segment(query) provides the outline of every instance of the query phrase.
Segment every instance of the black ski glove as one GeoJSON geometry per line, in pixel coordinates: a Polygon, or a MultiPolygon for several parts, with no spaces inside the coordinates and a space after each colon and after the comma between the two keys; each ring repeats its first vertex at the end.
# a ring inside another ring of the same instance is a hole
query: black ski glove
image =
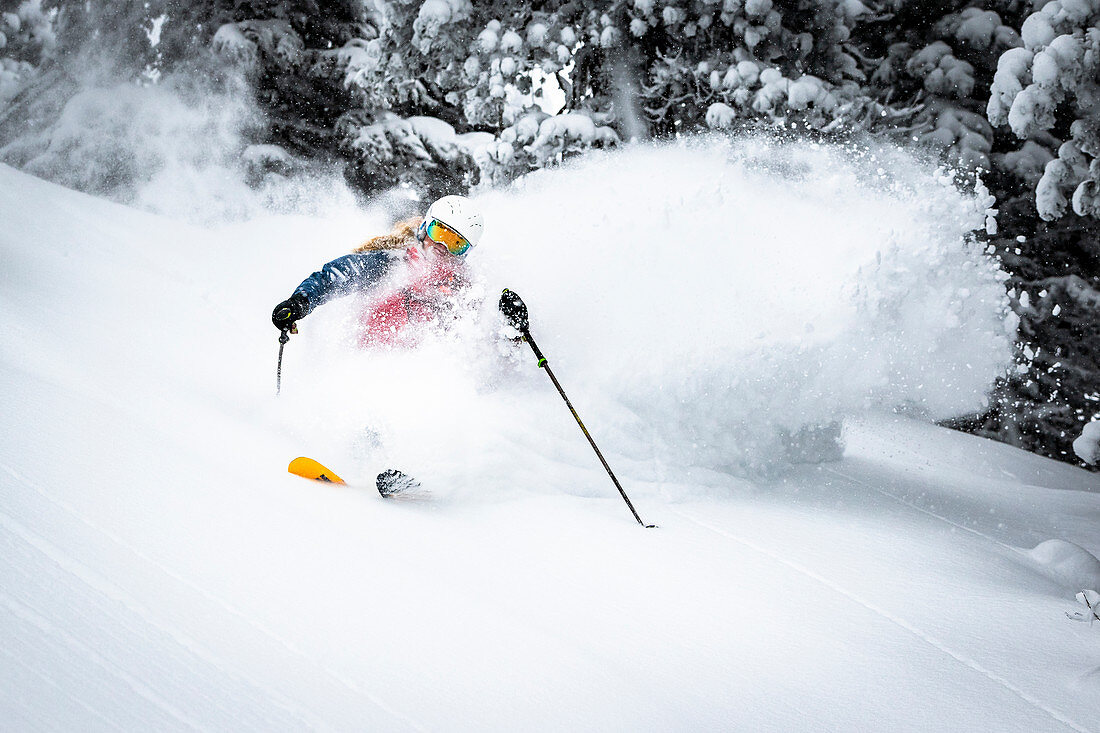
{"type": "Polygon", "coordinates": [[[272,323],[281,331],[292,330],[296,322],[309,313],[309,305],[307,297],[299,292],[295,292],[290,298],[278,304],[272,312],[272,323]]]}

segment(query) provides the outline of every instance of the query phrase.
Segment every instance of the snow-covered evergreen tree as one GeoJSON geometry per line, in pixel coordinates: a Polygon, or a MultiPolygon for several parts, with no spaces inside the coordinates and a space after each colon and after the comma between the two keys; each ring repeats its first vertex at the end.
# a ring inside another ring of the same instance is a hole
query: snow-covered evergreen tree
{"type": "Polygon", "coordinates": [[[1089,464],[1100,464],[1100,421],[1093,421],[1086,424],[1080,435],[1073,441],[1073,447],[1076,454],[1081,460],[1089,464]]]}
{"type": "Polygon", "coordinates": [[[26,85],[42,61],[49,57],[55,48],[57,40],[53,26],[56,10],[44,8],[42,0],[23,0],[9,10],[10,3],[0,3],[0,76],[0,120],[8,104],[26,85]]]}
{"type": "Polygon", "coordinates": [[[619,138],[607,124],[610,115],[589,105],[569,105],[565,110],[548,109],[543,87],[568,82],[558,72],[575,63],[574,54],[583,44],[570,20],[583,16],[571,3],[562,4],[556,10],[532,9],[521,3],[496,3],[484,8],[462,0],[431,0],[423,3],[381,2],[367,30],[330,54],[344,73],[346,86],[357,93],[362,107],[350,109],[340,123],[343,139],[361,161],[362,175],[373,175],[392,185],[404,170],[427,169],[426,185],[439,180],[433,188],[467,186],[480,180],[499,181],[557,161],[595,145],[614,145],[619,138]]]}
{"type": "Polygon", "coordinates": [[[1049,132],[1064,139],[1057,152],[1057,157],[1048,161],[1036,188],[1036,206],[1043,219],[1055,220],[1071,209],[1080,216],[1100,217],[1100,83],[1100,3],[1095,0],[1053,0],[1044,4],[1024,20],[1021,30],[1022,45],[1001,54],[986,109],[990,120],[994,125],[1007,125],[1017,137],[1027,140],[1049,132]]]}
{"type": "Polygon", "coordinates": [[[920,145],[933,149],[965,171],[990,170],[1001,152],[994,150],[994,131],[985,117],[982,93],[993,73],[998,55],[1005,50],[1020,45],[1019,37],[990,4],[969,2],[928,4],[895,0],[884,7],[879,17],[860,29],[860,39],[868,53],[865,64],[870,67],[869,85],[904,123],[899,129],[920,145]]]}

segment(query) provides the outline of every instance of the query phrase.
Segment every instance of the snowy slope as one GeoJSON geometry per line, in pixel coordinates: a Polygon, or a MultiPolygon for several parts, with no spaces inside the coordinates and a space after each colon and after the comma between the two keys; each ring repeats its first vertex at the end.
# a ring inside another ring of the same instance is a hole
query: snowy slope
{"type": "MultiPolygon", "coordinates": [[[[283,397],[274,398],[275,337],[267,313],[306,273],[384,224],[379,215],[347,212],[319,220],[282,216],[204,230],[90,198],[0,167],[0,382],[4,386],[0,455],[0,719],[11,730],[981,730],[1100,731],[1100,630],[1069,619],[1076,591],[1100,585],[1100,485],[1086,472],[894,414],[896,407],[927,418],[980,403],[982,386],[1009,359],[996,270],[957,242],[971,222],[942,215],[962,199],[919,213],[928,199],[900,189],[882,198],[824,194],[812,153],[804,156],[803,184],[823,191],[804,216],[787,219],[761,209],[798,182],[726,171],[731,200],[758,194],[746,231],[771,238],[771,248],[726,250],[709,225],[685,235],[714,256],[697,260],[659,248],[641,218],[654,201],[624,202],[611,181],[583,168],[527,192],[484,199],[499,230],[476,255],[490,304],[502,284],[527,298],[538,340],[653,531],[635,525],[551,387],[526,354],[496,355],[490,313],[471,320],[461,342],[433,342],[410,354],[362,354],[342,338],[354,304],[325,306],[287,346],[283,397]],[[774,457],[778,434],[843,417],[847,447],[839,461],[794,466],[774,457]],[[432,494],[412,501],[384,501],[368,486],[374,471],[394,464],[423,476],[432,494]],[[616,205],[605,215],[581,208],[555,225],[524,230],[539,201],[568,206],[602,186],[616,205]],[[286,463],[301,453],[329,462],[359,487],[315,485],[285,474],[286,463]],[[573,226],[593,233],[584,247],[625,225],[644,254],[624,265],[625,252],[577,249],[573,226]],[[828,250],[788,272],[766,255],[797,250],[812,232],[828,250]],[[623,315],[663,288],[665,306],[636,319],[623,315]],[[728,327],[684,327],[696,308],[728,327]],[[755,253],[750,272],[735,267],[755,253]]],[[[656,212],[680,223],[705,218],[690,197],[656,212]]],[[[665,161],[665,181],[705,163],[683,150],[665,161]]],[[[617,164],[627,179],[655,161],[643,155],[617,164]]]]}

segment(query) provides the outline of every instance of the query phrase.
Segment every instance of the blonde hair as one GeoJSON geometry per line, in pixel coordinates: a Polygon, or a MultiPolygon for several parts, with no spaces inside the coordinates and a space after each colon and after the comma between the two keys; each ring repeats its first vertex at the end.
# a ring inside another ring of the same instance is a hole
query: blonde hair
{"type": "Polygon", "coordinates": [[[403,249],[415,243],[415,232],[421,222],[421,218],[417,217],[397,222],[393,227],[390,233],[373,237],[354,249],[352,253],[362,253],[383,250],[403,249]]]}

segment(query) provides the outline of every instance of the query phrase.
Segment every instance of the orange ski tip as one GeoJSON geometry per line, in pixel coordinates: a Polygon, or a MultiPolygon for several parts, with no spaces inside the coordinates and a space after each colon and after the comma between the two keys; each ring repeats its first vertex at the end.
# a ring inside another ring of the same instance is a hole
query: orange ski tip
{"type": "Polygon", "coordinates": [[[333,472],[320,463],[313,459],[306,457],[299,457],[291,461],[288,467],[288,471],[293,474],[309,479],[340,484],[345,484],[346,482],[333,472]]]}

